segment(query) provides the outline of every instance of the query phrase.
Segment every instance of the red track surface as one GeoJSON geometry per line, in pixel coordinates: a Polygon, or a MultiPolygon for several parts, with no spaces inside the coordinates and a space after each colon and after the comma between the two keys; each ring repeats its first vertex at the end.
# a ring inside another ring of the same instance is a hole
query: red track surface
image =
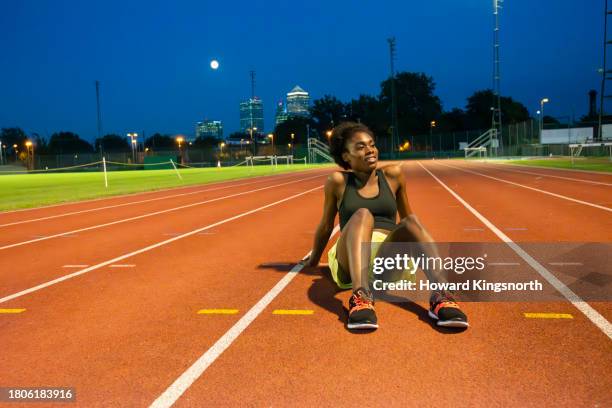
{"type": "MultiPolygon", "coordinates": [[[[149,406],[262,298],[310,248],[321,210],[323,181],[330,170],[244,180],[1,214],[0,225],[184,193],[190,194],[0,227],[0,247],[23,243],[0,251],[0,299],[85,268],[65,265],[96,265],[221,221],[226,222],[4,302],[0,308],[26,308],[21,314],[0,314],[0,386],[32,387],[41,386],[75,387],[78,403],[64,406],[149,406]],[[25,244],[37,238],[82,229],[200,202],[206,203],[25,244]],[[239,309],[235,315],[197,315],[199,309],[239,309]],[[229,218],[310,190],[315,190],[238,218],[229,218]],[[133,265],[116,269],[113,264],[133,265]]],[[[348,292],[338,292],[322,268],[303,270],[179,397],[174,406],[396,405],[529,406],[611,406],[612,350],[610,338],[569,302],[525,303],[464,303],[472,328],[459,333],[436,329],[428,319],[424,304],[377,304],[381,329],[365,335],[349,333],[345,327],[348,292]],[[525,319],[523,312],[571,313],[574,319],[525,319]],[[274,309],[311,309],[312,315],[273,315],[274,309]]],[[[612,176],[448,161],[407,162],[408,191],[412,207],[437,241],[498,242],[499,238],[451,195],[421,165],[431,172],[515,242],[612,242],[612,212],[474,174],[474,172],[605,207],[612,207],[612,186],[579,182],[580,179],[612,184],[612,176]],[[548,174],[577,180],[554,178],[548,174]]],[[[609,302],[588,303],[610,323],[612,308],[609,302]]],[[[565,276],[548,267],[562,282],[565,276]]]]}

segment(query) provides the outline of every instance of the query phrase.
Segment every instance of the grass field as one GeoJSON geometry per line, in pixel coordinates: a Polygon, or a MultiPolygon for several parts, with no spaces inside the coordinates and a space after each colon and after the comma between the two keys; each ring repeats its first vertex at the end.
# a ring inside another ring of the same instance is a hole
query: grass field
{"type": "Polygon", "coordinates": [[[0,175],[0,211],[34,207],[64,202],[76,201],[123,194],[214,182],[298,171],[328,166],[332,164],[322,164],[306,165],[302,164],[286,165],[281,164],[276,168],[270,165],[247,167],[180,169],[181,181],[174,170],[145,170],[108,172],[108,189],[104,185],[104,174],[100,172],[77,172],[73,173],[0,175]]]}
{"type": "Polygon", "coordinates": [[[513,160],[507,160],[505,163],[529,166],[534,166],[558,168],[578,170],[584,170],[604,172],[612,172],[612,162],[607,157],[589,158],[582,158],[584,157],[575,158],[573,165],[571,158],[567,157],[562,158],[549,158],[535,159],[513,160]]]}

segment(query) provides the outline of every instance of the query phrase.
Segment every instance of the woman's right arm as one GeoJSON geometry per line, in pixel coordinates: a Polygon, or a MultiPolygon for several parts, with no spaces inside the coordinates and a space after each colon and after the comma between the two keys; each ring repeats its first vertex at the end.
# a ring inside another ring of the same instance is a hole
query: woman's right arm
{"type": "Polygon", "coordinates": [[[337,206],[338,189],[344,184],[344,175],[340,172],[335,172],[329,176],[324,187],[324,201],[323,214],[320,222],[316,230],[314,240],[312,252],[309,257],[305,261],[308,266],[317,266],[333,230],[335,218],[338,211],[337,206]]]}

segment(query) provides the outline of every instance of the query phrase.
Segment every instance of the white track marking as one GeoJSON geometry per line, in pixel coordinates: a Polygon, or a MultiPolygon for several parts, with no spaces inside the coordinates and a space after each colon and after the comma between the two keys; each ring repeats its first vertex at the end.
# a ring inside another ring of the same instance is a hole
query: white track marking
{"type": "Polygon", "coordinates": [[[566,196],[539,189],[532,187],[527,186],[507,180],[498,178],[470,170],[468,170],[444,164],[437,162],[442,166],[477,175],[516,186],[535,191],[545,194],[577,203],[600,209],[605,211],[612,212],[612,208],[610,208],[596,204],[576,199],[566,196]]]}
{"type": "MultiPolygon", "coordinates": [[[[181,396],[206,370],[238,337],[257,317],[281,292],[303,268],[303,264],[298,263],[271,289],[243,316],[211,347],[203,354],[184,372],[150,405],[150,408],[156,408],[171,407],[181,396]]],[[[339,230],[339,226],[336,226],[332,233],[332,238],[339,230]]],[[[310,252],[303,258],[304,259],[309,256],[310,252]]]]}
{"type": "Polygon", "coordinates": [[[605,186],[612,187],[612,183],[608,183],[589,180],[573,178],[569,177],[558,176],[549,174],[518,170],[498,167],[501,164],[491,163],[487,163],[494,165],[488,168],[495,168],[504,171],[534,175],[539,176],[537,179],[544,177],[548,177],[561,179],[592,184],[605,186]]]}
{"type": "Polygon", "coordinates": [[[258,180],[245,183],[227,185],[219,187],[194,191],[185,193],[178,193],[160,197],[117,204],[70,212],[49,216],[18,221],[2,224],[0,224],[0,228],[10,226],[58,218],[67,216],[99,211],[107,209],[151,202],[173,198],[187,196],[207,192],[254,184],[264,182],[269,180],[258,180]]]}
{"type": "MultiPolygon", "coordinates": [[[[30,208],[26,208],[4,211],[0,211],[0,216],[13,213],[40,210],[62,206],[67,206],[86,203],[137,196],[140,195],[153,194],[168,191],[177,191],[185,189],[197,187],[199,184],[193,184],[186,186],[179,186],[160,189],[115,195],[110,196],[62,203],[53,204],[49,205],[30,208]]],[[[243,179],[248,179],[250,180],[262,178],[270,179],[287,175],[294,175],[317,170],[322,170],[322,168],[313,168],[279,174],[273,174],[249,177],[243,179]]],[[[233,182],[241,180],[242,179],[229,179],[222,181],[206,183],[207,186],[233,182]]]]}
{"type": "Polygon", "coordinates": [[[140,249],[114,258],[75,272],[38,285],[16,293],[0,298],[0,304],[8,301],[42,289],[106,266],[114,264],[131,257],[163,246],[176,241],[196,234],[254,213],[273,206],[290,200],[322,188],[322,185],[274,202],[239,214],[188,232],[176,237],[170,238],[165,240],[140,249]]]}
{"type": "Polygon", "coordinates": [[[108,267],[112,268],[132,268],[136,266],[135,264],[113,264],[108,267]]]}
{"type": "Polygon", "coordinates": [[[610,339],[612,339],[612,326],[608,320],[577,295],[555,276],[500,230],[486,218],[476,210],[454,191],[451,189],[423,165],[419,162],[418,164],[428,173],[468,210],[485,225],[536,271],[580,311],[610,339]]]}
{"type": "Polygon", "coordinates": [[[510,163],[504,162],[497,162],[493,163],[492,161],[484,161],[484,163],[500,165],[507,166],[512,166],[518,168],[528,168],[542,170],[551,170],[565,172],[581,173],[592,174],[602,176],[609,176],[610,174],[605,172],[599,171],[593,171],[578,169],[571,169],[554,167],[534,166],[519,164],[510,163]]]}
{"type": "Polygon", "coordinates": [[[0,250],[3,250],[54,238],[69,235],[73,235],[74,233],[88,231],[100,228],[127,222],[153,216],[179,210],[222,200],[273,188],[315,178],[322,176],[318,175],[273,185],[238,193],[185,205],[164,210],[154,212],[106,223],[83,228],[30,240],[7,245],[0,247],[0,250]]]}
{"type": "Polygon", "coordinates": [[[550,262],[549,265],[556,266],[583,266],[583,263],[577,262],[550,262]]]}

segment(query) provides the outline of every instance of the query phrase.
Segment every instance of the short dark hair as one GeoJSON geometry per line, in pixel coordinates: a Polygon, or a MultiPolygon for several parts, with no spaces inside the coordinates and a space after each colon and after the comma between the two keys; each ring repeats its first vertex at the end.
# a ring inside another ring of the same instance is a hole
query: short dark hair
{"type": "Polygon", "coordinates": [[[334,128],[329,139],[330,152],[335,161],[338,165],[346,170],[350,169],[350,165],[345,161],[343,160],[342,155],[346,150],[346,143],[356,132],[363,132],[369,134],[374,140],[374,134],[366,125],[354,122],[343,122],[334,128]]]}

